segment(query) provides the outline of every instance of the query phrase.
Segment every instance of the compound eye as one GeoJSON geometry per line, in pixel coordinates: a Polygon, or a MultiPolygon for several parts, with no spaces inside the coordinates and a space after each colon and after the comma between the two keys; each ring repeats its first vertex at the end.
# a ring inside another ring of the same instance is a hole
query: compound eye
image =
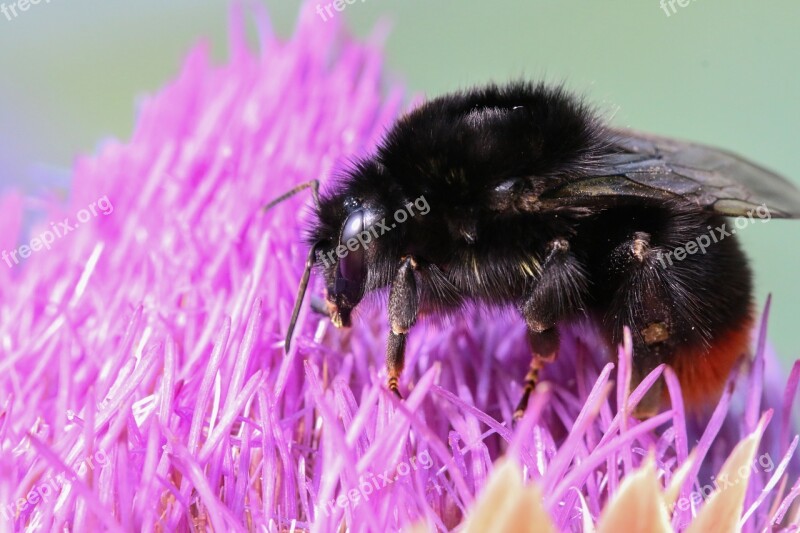
{"type": "MultiPolygon", "coordinates": [[[[346,220],[343,226],[339,244],[345,246],[354,239],[358,238],[365,228],[365,210],[360,209],[351,213],[346,220]]],[[[361,277],[363,266],[363,250],[360,244],[355,251],[348,249],[347,254],[340,262],[341,270],[344,278],[351,280],[356,280],[361,277]]]]}
{"type": "Polygon", "coordinates": [[[356,303],[362,295],[363,283],[366,273],[365,260],[364,239],[362,235],[367,227],[369,215],[366,209],[358,209],[350,214],[343,225],[339,244],[347,248],[344,256],[340,257],[333,291],[335,296],[342,296],[351,303],[356,303]],[[359,242],[357,246],[353,246],[354,240],[359,242]]]}

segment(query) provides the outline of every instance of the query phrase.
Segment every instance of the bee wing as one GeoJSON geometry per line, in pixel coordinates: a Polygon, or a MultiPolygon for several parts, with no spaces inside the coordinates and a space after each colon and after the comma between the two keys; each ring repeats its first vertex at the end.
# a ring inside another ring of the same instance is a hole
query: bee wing
{"type": "Polygon", "coordinates": [[[616,131],[611,154],[605,157],[593,170],[590,176],[571,181],[541,195],[544,205],[552,201],[556,206],[570,204],[613,205],[639,198],[662,200],[681,198],[694,203],[700,207],[727,216],[745,215],[764,203],[774,218],[800,218],[800,189],[781,176],[731,153],[710,147],[632,131],[616,131]]]}

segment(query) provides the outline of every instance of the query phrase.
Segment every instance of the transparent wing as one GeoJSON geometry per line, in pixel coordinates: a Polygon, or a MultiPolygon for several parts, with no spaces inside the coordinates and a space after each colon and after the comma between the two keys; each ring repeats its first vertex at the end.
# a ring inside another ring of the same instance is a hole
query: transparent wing
{"type": "Polygon", "coordinates": [[[594,205],[613,204],[636,198],[667,199],[678,197],[724,216],[737,216],[746,214],[762,204],[766,205],[774,218],[800,218],[800,190],[785,178],[729,152],[706,146],[630,131],[615,131],[615,141],[611,151],[590,176],[569,182],[543,194],[540,199],[562,205],[588,203],[594,205]]]}

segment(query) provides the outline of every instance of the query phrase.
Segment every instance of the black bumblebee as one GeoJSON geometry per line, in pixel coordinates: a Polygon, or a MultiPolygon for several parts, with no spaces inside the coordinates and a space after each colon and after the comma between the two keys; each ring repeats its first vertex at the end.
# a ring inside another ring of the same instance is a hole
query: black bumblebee
{"type": "MultiPolygon", "coordinates": [[[[517,415],[523,412],[543,364],[556,356],[559,345],[558,324],[585,316],[596,320],[611,345],[620,343],[625,325],[631,329],[634,343],[634,385],[659,364],[668,362],[678,374],[687,404],[694,406],[718,396],[732,366],[748,349],[753,316],[751,271],[734,235],[736,228],[728,217],[793,218],[800,216],[800,191],[782,177],[729,153],[709,147],[608,127],[588,105],[558,86],[514,82],[504,86],[490,85],[435,98],[401,118],[388,132],[374,156],[357,162],[334,191],[319,197],[316,180],[300,186],[273,202],[270,206],[307,187],[314,188],[317,218],[309,236],[310,252],[286,342],[287,350],[312,267],[318,265],[327,283],[325,312],[337,326],[351,326],[351,311],[369,291],[389,287],[387,354],[388,387],[398,395],[407,335],[420,316],[457,311],[467,299],[491,306],[516,306],[527,325],[533,357],[517,415]],[[423,199],[430,212],[417,217],[411,208],[423,199]],[[393,215],[405,209],[410,215],[388,227],[393,215]]],[[[664,396],[663,387],[656,385],[639,406],[640,417],[657,412],[664,396]]]]}

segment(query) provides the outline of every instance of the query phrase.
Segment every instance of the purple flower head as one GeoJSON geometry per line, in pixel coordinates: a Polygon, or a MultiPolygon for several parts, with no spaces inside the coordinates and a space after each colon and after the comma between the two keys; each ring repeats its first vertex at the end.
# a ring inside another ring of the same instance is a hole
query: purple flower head
{"type": "MultiPolygon", "coordinates": [[[[419,524],[445,531],[460,525],[503,454],[522,464],[527,481],[542,488],[543,503],[557,528],[575,531],[596,520],[626,478],[651,454],[665,486],[695,450],[682,497],[703,488],[742,438],[765,427],[744,504],[743,527],[747,532],[797,519],[793,501],[800,493],[793,453],[797,440],[790,416],[800,371],[796,364],[787,384],[762,336],[754,362],[741,368],[736,388],[727,390],[710,420],[690,420],[680,404],[642,423],[625,414],[662,371],[675,398],[679,384],[671,370],[661,367],[630,396],[626,390],[631,368],[630,347],[611,358],[591,326],[577,323],[565,333],[559,360],[546,369],[525,417],[515,428],[509,424],[529,358],[523,324],[510,314],[473,308],[445,322],[423,321],[410,337],[403,385],[408,397],[401,403],[384,387],[385,294],[376,295],[358,307],[351,330],[338,330],[303,305],[292,349],[284,355],[283,342],[307,252],[303,237],[310,219],[310,195],[297,195],[265,213],[262,205],[302,182],[319,177],[325,187],[358,156],[369,153],[387,127],[407,105],[404,90],[386,81],[379,33],[365,44],[346,36],[335,18],[323,24],[307,3],[292,38],[284,42],[273,36],[266,15],[255,7],[259,41],[256,52],[244,44],[245,15],[233,9],[230,58],[225,65],[212,65],[205,45],[192,50],[175,80],[143,101],[129,142],[108,141],[97,154],[77,161],[69,203],[45,200],[41,222],[22,234],[24,200],[15,194],[0,198],[0,247],[17,255],[0,266],[0,528],[140,531],[210,529],[217,531],[338,531],[343,521],[353,531],[390,531],[419,524]]],[[[670,516],[674,527],[684,528],[703,504],[677,505],[670,516]]],[[[321,295],[322,282],[314,276],[308,292],[321,295]]]]}

